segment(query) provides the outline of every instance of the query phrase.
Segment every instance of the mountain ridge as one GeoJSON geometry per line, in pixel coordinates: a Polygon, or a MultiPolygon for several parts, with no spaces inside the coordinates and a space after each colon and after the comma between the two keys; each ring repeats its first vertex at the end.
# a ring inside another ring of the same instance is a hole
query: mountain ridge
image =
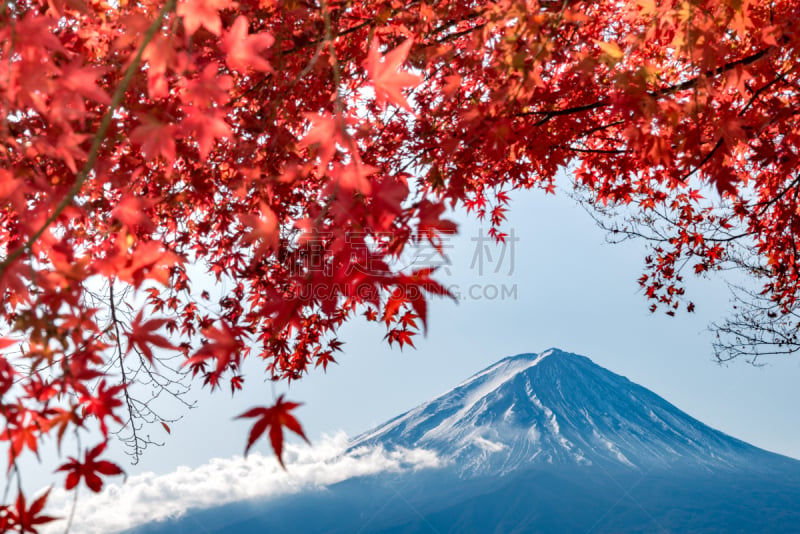
{"type": "Polygon", "coordinates": [[[190,534],[201,524],[209,534],[353,534],[486,534],[510,534],[536,532],[624,534],[662,532],[723,533],[800,533],[800,461],[763,450],[707,426],[644,387],[593,363],[589,358],[553,348],[538,354],[528,353],[503,358],[444,393],[354,438],[342,458],[366,457],[375,448],[429,450],[442,460],[440,467],[394,471],[348,478],[331,486],[311,488],[297,494],[231,503],[215,509],[196,510],[181,518],[135,528],[130,534],[190,534]]]}
{"type": "Polygon", "coordinates": [[[754,458],[770,464],[778,455],[762,450],[712,428],[687,414],[653,392],[594,363],[587,357],[552,348],[540,353],[524,353],[504,358],[473,375],[452,389],[354,438],[351,448],[380,444],[386,447],[431,448],[459,466],[466,477],[493,472],[507,473],[526,465],[539,463],[616,464],[638,469],[686,467],[707,469],[736,468],[753,462],[754,458]]]}

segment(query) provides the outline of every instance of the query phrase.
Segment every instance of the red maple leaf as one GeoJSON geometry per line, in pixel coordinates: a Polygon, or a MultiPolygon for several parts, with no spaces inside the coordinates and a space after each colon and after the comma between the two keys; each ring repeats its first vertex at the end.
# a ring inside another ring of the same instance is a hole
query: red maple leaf
{"type": "Polygon", "coordinates": [[[267,32],[261,32],[253,34],[248,34],[248,19],[242,15],[237,17],[230,29],[223,38],[223,47],[227,53],[227,63],[231,69],[244,73],[251,69],[264,72],[273,72],[271,64],[259,54],[264,50],[272,46],[274,42],[273,36],[267,32]]]}
{"type": "Polygon", "coordinates": [[[68,410],[61,408],[53,408],[48,412],[49,418],[41,425],[49,431],[50,430],[57,427],[57,445],[59,452],[64,435],[71,425],[78,427],[83,425],[82,418],[77,415],[76,410],[72,409],[68,410]]]}
{"type": "Polygon", "coordinates": [[[8,506],[0,506],[0,532],[12,532],[38,534],[37,526],[51,522],[59,518],[57,518],[45,515],[41,515],[45,505],[51,489],[48,489],[45,493],[33,502],[29,509],[26,505],[26,500],[24,494],[20,493],[17,498],[14,509],[8,506]]]}
{"type": "Polygon", "coordinates": [[[223,113],[215,109],[202,110],[198,109],[194,106],[189,106],[185,109],[186,115],[181,124],[182,129],[188,133],[193,134],[198,144],[198,150],[201,158],[206,159],[216,140],[222,138],[231,136],[231,131],[230,126],[225,122],[223,113]]]}
{"type": "Polygon", "coordinates": [[[325,170],[336,152],[336,148],[337,142],[341,142],[342,138],[340,127],[341,120],[328,112],[324,112],[320,114],[306,114],[306,117],[311,123],[308,131],[298,144],[301,148],[315,146],[317,147],[317,156],[320,160],[320,168],[325,170]]]}
{"type": "Polygon", "coordinates": [[[372,189],[369,177],[379,170],[375,167],[361,163],[359,159],[355,159],[345,166],[336,165],[332,172],[334,183],[340,188],[357,193],[368,195],[372,189]]]}
{"type": "Polygon", "coordinates": [[[163,336],[156,333],[169,321],[166,319],[151,319],[142,323],[143,313],[141,309],[131,325],[131,331],[126,334],[128,341],[128,349],[126,354],[136,347],[148,361],[151,365],[154,359],[154,355],[151,346],[167,349],[177,349],[174,345],[163,336]]]}
{"type": "Polygon", "coordinates": [[[238,367],[242,356],[243,343],[241,338],[245,332],[240,328],[231,326],[223,320],[221,328],[212,327],[202,330],[207,342],[199,348],[193,356],[185,361],[182,365],[191,367],[196,371],[204,366],[207,359],[216,359],[215,376],[211,378],[212,390],[216,386],[219,376],[224,370],[233,365],[238,367]]]}
{"type": "Polygon", "coordinates": [[[147,279],[152,279],[165,286],[169,280],[170,268],[181,260],[177,255],[168,250],[164,250],[162,244],[156,241],[139,241],[137,246],[132,250],[128,250],[124,239],[118,238],[107,255],[98,266],[99,273],[109,277],[115,276],[120,280],[128,283],[137,288],[147,279]]]}
{"type": "Polygon", "coordinates": [[[230,98],[229,92],[234,85],[233,76],[220,74],[221,66],[218,62],[213,61],[206,65],[196,78],[186,81],[186,88],[187,96],[186,101],[199,108],[208,108],[217,105],[224,105],[230,98]]]}
{"type": "Polygon", "coordinates": [[[79,483],[81,478],[84,478],[86,485],[95,493],[99,492],[102,488],[103,482],[98,474],[109,475],[117,475],[124,474],[124,471],[114,463],[104,460],[97,461],[97,457],[104,451],[106,444],[105,441],[84,454],[84,463],[73,457],[69,457],[70,461],[60,466],[56,471],[64,471],[68,472],[65,484],[65,489],[69,490],[75,487],[79,483]]]}
{"type": "Polygon", "coordinates": [[[43,432],[36,413],[25,409],[19,406],[5,406],[4,415],[7,420],[6,428],[0,434],[0,441],[9,441],[8,455],[9,454],[8,468],[9,472],[14,465],[14,461],[22,452],[26,447],[39,457],[38,446],[39,435],[43,432]]]}
{"type": "Polygon", "coordinates": [[[271,408],[261,407],[254,408],[238,416],[237,418],[257,418],[250,432],[245,451],[245,456],[258,438],[269,428],[269,436],[271,445],[281,466],[285,468],[282,458],[283,442],[283,426],[302,437],[306,442],[310,444],[300,424],[294,416],[288,413],[302,404],[293,402],[284,402],[282,394],[271,408]]]}
{"type": "Polygon", "coordinates": [[[330,363],[337,363],[333,355],[332,351],[328,350],[320,352],[317,356],[316,359],[315,367],[319,367],[321,365],[326,372],[327,368],[330,363]]]}
{"type": "Polygon", "coordinates": [[[230,384],[232,396],[238,390],[242,390],[244,381],[244,377],[240,375],[236,375],[230,378],[230,384]]]}
{"type": "Polygon", "coordinates": [[[146,199],[133,196],[123,196],[112,212],[113,216],[132,231],[136,231],[140,227],[143,231],[148,232],[152,231],[155,227],[146,211],[152,207],[152,203],[146,199]]]}
{"type": "Polygon", "coordinates": [[[423,77],[400,69],[407,57],[413,42],[413,38],[409,38],[400,45],[383,56],[380,55],[378,39],[374,38],[371,44],[365,67],[374,87],[376,103],[384,109],[387,102],[413,112],[402,91],[406,88],[415,87],[421,83],[423,77]]]}
{"type": "Polygon", "coordinates": [[[120,407],[123,403],[118,397],[120,393],[126,387],[124,384],[107,388],[106,380],[102,380],[95,395],[85,395],[81,397],[80,402],[84,404],[86,414],[91,414],[99,419],[102,433],[104,437],[108,435],[108,430],[105,418],[110,417],[122,426],[123,422],[122,419],[113,413],[114,409],[120,407]]]}
{"type": "Polygon", "coordinates": [[[184,27],[188,35],[193,35],[201,26],[206,28],[210,32],[217,36],[221,34],[222,30],[220,17],[218,12],[223,9],[227,8],[231,4],[230,0],[183,0],[178,3],[176,11],[177,15],[183,17],[184,27]]]}
{"type": "Polygon", "coordinates": [[[18,340],[6,338],[0,338],[0,350],[2,350],[14,345],[18,344],[20,341],[18,340]]]}
{"type": "Polygon", "coordinates": [[[410,347],[415,347],[413,343],[412,338],[416,333],[404,328],[405,329],[391,329],[384,337],[388,342],[390,346],[395,342],[397,342],[402,351],[402,349],[405,344],[412,346],[410,347]]]}
{"type": "Polygon", "coordinates": [[[92,67],[85,67],[81,65],[80,61],[74,61],[62,69],[62,76],[59,81],[62,85],[64,89],[76,92],[99,103],[106,105],[110,103],[110,98],[106,92],[97,85],[97,78],[103,74],[104,69],[92,67]]]}
{"type": "Polygon", "coordinates": [[[440,252],[442,251],[441,244],[441,234],[451,235],[456,233],[458,228],[457,224],[447,219],[442,219],[441,216],[447,208],[442,204],[433,203],[427,200],[422,200],[419,205],[419,213],[418,234],[419,238],[425,236],[432,245],[440,252]]]}
{"type": "Polygon", "coordinates": [[[165,124],[150,116],[144,116],[142,120],[142,124],[135,128],[130,134],[130,140],[141,145],[141,149],[146,158],[151,160],[156,159],[159,155],[164,157],[169,166],[175,161],[176,155],[175,136],[176,126],[172,124],[165,124]]]}
{"type": "Polygon", "coordinates": [[[265,255],[271,250],[275,251],[279,248],[280,230],[277,218],[275,214],[266,203],[261,202],[259,206],[260,214],[249,214],[242,216],[242,222],[252,229],[243,236],[243,243],[256,244],[255,254],[258,258],[265,255]]]}

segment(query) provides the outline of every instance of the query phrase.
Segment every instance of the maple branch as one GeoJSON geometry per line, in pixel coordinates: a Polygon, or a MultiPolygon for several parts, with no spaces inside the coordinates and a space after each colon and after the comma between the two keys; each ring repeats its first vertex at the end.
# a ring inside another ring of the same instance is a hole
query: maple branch
{"type": "MultiPolygon", "coordinates": [[[[344,30],[338,31],[333,34],[332,27],[326,27],[326,35],[317,39],[312,39],[279,52],[282,55],[289,55],[317,44],[317,49],[312,59],[299,75],[295,77],[289,86],[284,92],[285,94],[290,89],[312,69],[317,60],[320,52],[331,39],[335,40],[373,25],[377,22],[375,18],[369,18],[344,30]],[[332,30],[329,35],[328,30],[332,30]]],[[[265,78],[259,81],[236,98],[231,101],[235,103],[246,95],[260,89],[265,85],[267,80],[271,78],[271,74],[268,74],[265,78]]],[[[415,0],[404,4],[404,10],[419,2],[415,0]]],[[[397,7],[391,11],[390,16],[394,16],[400,11],[397,7]]],[[[321,8],[326,9],[326,2],[321,2],[321,8]]],[[[331,24],[329,13],[327,24],[331,24]]]]}
{"type": "Polygon", "coordinates": [[[587,149],[569,146],[560,146],[556,148],[561,148],[569,150],[574,152],[585,153],[608,154],[620,154],[633,152],[631,150],[613,149],[587,149]]]}
{"type": "Polygon", "coordinates": [[[139,366],[125,368],[123,361],[124,353],[121,346],[121,333],[119,327],[120,321],[118,315],[112,280],[109,287],[111,302],[110,310],[113,327],[115,331],[118,360],[122,376],[122,382],[127,386],[137,384],[146,384],[152,386],[152,397],[146,400],[142,400],[130,394],[128,387],[124,388],[123,392],[128,412],[128,420],[120,430],[111,432],[129,448],[125,453],[132,457],[131,464],[136,465],[139,461],[141,456],[149,445],[162,446],[163,442],[154,441],[149,435],[142,437],[139,433],[143,427],[142,423],[137,424],[137,420],[150,424],[157,422],[166,423],[174,423],[182,417],[167,418],[156,412],[150,405],[151,401],[165,392],[182,403],[188,409],[193,409],[197,403],[190,403],[181,397],[189,390],[182,381],[181,372],[164,362],[173,358],[159,358],[159,363],[178,377],[170,377],[152,369],[138,348],[134,346],[133,350],[139,359],[139,366]],[[148,377],[140,380],[139,375],[143,370],[148,377]],[[130,434],[123,435],[123,431],[130,426],[130,434]]]}
{"type": "Polygon", "coordinates": [[[776,47],[769,46],[749,56],[726,63],[715,69],[707,71],[695,77],[684,82],[649,93],[653,98],[657,98],[683,90],[693,88],[698,82],[704,78],[712,78],[724,73],[737,67],[748,65],[757,61],[765,56],[776,47]]]}
{"type": "MultiPolygon", "coordinates": [[[[15,0],[0,0],[0,16],[5,16],[7,11],[12,7],[16,7],[15,0]]],[[[12,21],[14,20],[13,17],[16,13],[11,13],[12,21]]]]}
{"type": "Polygon", "coordinates": [[[469,21],[481,16],[484,14],[482,11],[473,11],[473,12],[465,16],[458,20],[452,19],[452,18],[445,20],[440,24],[429,32],[425,37],[431,37],[450,27],[459,22],[469,21]]]}
{"type": "Polygon", "coordinates": [[[703,158],[694,168],[678,180],[684,183],[694,174],[702,168],[713,156],[716,152],[722,145],[724,141],[724,137],[720,137],[720,138],[715,145],[703,158]]]}
{"type": "MultiPolygon", "coordinates": [[[[318,39],[313,39],[279,52],[281,56],[285,55],[289,55],[307,48],[313,45],[317,45],[317,49],[312,59],[299,75],[295,77],[287,89],[283,93],[288,94],[290,89],[312,69],[321,51],[328,40],[326,36],[318,39]]],[[[264,79],[260,80],[234,99],[230,100],[233,103],[237,102],[247,95],[261,89],[272,76],[271,73],[266,75],[264,79]]],[[[336,33],[336,38],[345,36],[375,23],[375,19],[371,18],[363,21],[363,22],[350,27],[345,30],[336,33]]],[[[396,9],[391,14],[396,14],[396,9]]],[[[411,1],[408,5],[415,3],[411,1]]]]}
{"type": "Polygon", "coordinates": [[[618,244],[636,238],[640,238],[650,242],[658,242],[665,243],[669,241],[669,238],[658,232],[657,228],[652,228],[653,234],[647,235],[630,227],[620,227],[618,223],[609,224],[604,221],[598,214],[608,217],[612,216],[609,213],[591,206],[589,201],[578,196],[577,192],[568,195],[576,201],[581,207],[600,229],[606,232],[606,242],[612,244],[618,244]]]}
{"type": "MultiPolygon", "coordinates": [[[[361,23],[355,25],[336,33],[337,38],[351,34],[376,22],[375,18],[370,18],[361,23]]],[[[320,37],[322,38],[310,40],[300,45],[296,45],[288,49],[281,52],[283,54],[290,54],[307,48],[313,45],[317,45],[326,41],[326,37],[320,37]]],[[[398,11],[396,8],[391,14],[396,15],[398,11]]],[[[409,2],[406,6],[407,7],[417,2],[409,2]]]]}
{"type": "MultiPolygon", "coordinates": [[[[783,79],[786,73],[782,73],[774,79],[755,91],[743,108],[738,112],[738,116],[742,116],[763,92],[779,81],[783,79]]],[[[724,141],[724,137],[721,137],[713,148],[706,155],[696,167],[680,179],[680,181],[684,182],[705,165],[722,145],[724,141]]],[[[750,61],[751,63],[754,59],[750,61]]]]}
{"type": "Polygon", "coordinates": [[[113,95],[108,110],[101,120],[99,127],[93,138],[91,147],[86,162],[77,175],[75,182],[38,230],[31,235],[25,243],[10,253],[0,264],[0,279],[4,274],[7,268],[39,239],[49,227],[73,201],[81,189],[95,165],[107,131],[110,126],[114,114],[121,104],[128,87],[138,69],[144,50],[155,36],[167,14],[175,8],[177,0],[167,0],[154,21],[148,28],[132,62],[128,66],[120,83],[113,95]]]}
{"type": "MultiPolygon", "coordinates": [[[[752,55],[729,62],[715,69],[707,71],[702,74],[678,84],[647,93],[653,98],[657,99],[684,90],[692,88],[705,78],[712,78],[738,67],[748,65],[763,58],[776,47],[770,46],[752,55]]],[[[539,127],[555,117],[580,113],[610,106],[612,102],[607,99],[601,99],[592,103],[560,109],[546,111],[540,110],[532,110],[515,114],[510,117],[539,116],[543,117],[534,124],[539,127]]]]}
{"type": "MultiPolygon", "coordinates": [[[[134,351],[138,356],[141,366],[135,373],[134,378],[138,377],[138,372],[143,369],[152,383],[159,388],[160,392],[165,392],[180,402],[187,408],[192,409],[196,407],[196,402],[188,402],[181,396],[188,392],[188,388],[182,381],[183,377],[172,378],[162,373],[152,370],[150,365],[147,365],[144,356],[139,348],[134,347],[134,351]],[[170,387],[175,387],[175,389],[170,389],[170,387]]],[[[158,360],[161,365],[176,375],[186,374],[186,372],[181,370],[166,363],[168,361],[177,358],[178,355],[170,357],[160,357],[158,360]]],[[[165,422],[174,422],[180,419],[180,417],[175,419],[166,419],[157,414],[147,406],[152,415],[165,422]]]]}
{"type": "Polygon", "coordinates": [[[742,356],[750,357],[747,362],[756,365],[759,357],[769,355],[789,355],[800,351],[800,339],[798,339],[798,320],[800,316],[794,308],[784,312],[779,309],[777,304],[760,292],[753,291],[737,285],[730,285],[731,293],[739,311],[720,324],[712,322],[708,329],[716,333],[715,340],[712,344],[715,357],[719,363],[727,362],[742,356]]]}
{"type": "MultiPolygon", "coordinates": [[[[795,190],[800,183],[800,174],[798,174],[792,182],[782,190],[778,194],[772,198],[755,204],[755,206],[760,206],[760,208],[756,215],[759,216],[763,214],[770,206],[778,201],[794,188],[795,190]]],[[[795,192],[797,195],[797,190],[795,192]]]]}
{"type": "MultiPolygon", "coordinates": [[[[436,34],[458,22],[472,20],[483,15],[483,11],[476,11],[458,20],[448,19],[428,33],[425,37],[431,37],[436,34]]],[[[369,18],[360,23],[354,25],[335,33],[335,38],[343,37],[375,24],[377,18],[369,18]]],[[[290,54],[304,49],[313,45],[317,45],[326,41],[325,37],[318,38],[307,41],[302,44],[296,45],[281,52],[283,54],[290,54]]],[[[402,3],[402,10],[406,10],[419,3],[419,0],[402,3]]],[[[397,15],[401,10],[400,8],[393,8],[389,14],[389,18],[397,15]]],[[[485,23],[459,33],[465,34],[485,26],[485,23]]],[[[443,42],[453,35],[448,35],[435,42],[443,42]]]]}
{"type": "MultiPolygon", "coordinates": [[[[481,29],[485,27],[488,23],[482,23],[474,26],[461,31],[452,33],[441,37],[432,42],[437,44],[441,44],[448,41],[453,40],[481,29]]],[[[480,16],[480,14],[476,14],[475,17],[480,16]]],[[[434,31],[432,34],[438,33],[434,31]]]]}
{"type": "Polygon", "coordinates": [[[608,106],[612,103],[606,100],[601,100],[590,104],[549,111],[532,110],[512,115],[512,117],[537,116],[543,116],[543,118],[536,122],[535,126],[541,126],[553,118],[559,116],[568,115],[585,112],[608,106]]]}
{"type": "Polygon", "coordinates": [[[579,134],[578,133],[579,137],[586,137],[594,133],[608,129],[625,123],[623,120],[618,120],[610,123],[597,126],[584,131],[579,134]]]}
{"type": "Polygon", "coordinates": [[[128,391],[128,382],[125,369],[124,360],[124,355],[121,344],[121,333],[119,327],[119,322],[117,318],[114,291],[114,280],[110,278],[109,285],[110,310],[112,323],[115,331],[115,338],[121,375],[121,379],[124,386],[123,392],[128,412],[134,446],[133,457],[134,455],[134,464],[137,463],[140,455],[140,450],[138,446],[139,440],[137,433],[137,429],[134,423],[134,409],[130,395],[128,391]]]}
{"type": "Polygon", "coordinates": [[[785,79],[785,75],[788,74],[789,70],[785,71],[787,72],[782,72],[775,78],[771,81],[767,83],[754,92],[750,99],[739,113],[740,116],[743,116],[744,114],[752,105],[763,92],[776,83],[785,79]]]}

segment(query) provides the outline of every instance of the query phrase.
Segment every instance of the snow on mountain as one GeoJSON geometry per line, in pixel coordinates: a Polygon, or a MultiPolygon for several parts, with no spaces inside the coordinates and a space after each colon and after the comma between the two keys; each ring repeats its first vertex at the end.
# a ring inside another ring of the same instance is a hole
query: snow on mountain
{"type": "Polygon", "coordinates": [[[485,474],[505,474],[525,466],[551,464],[594,465],[644,470],[682,466],[707,470],[752,465],[755,457],[764,458],[775,456],[714,430],[689,416],[654,393],[595,364],[585,357],[552,349],[539,354],[523,354],[506,358],[478,373],[446,393],[354,439],[351,450],[363,445],[381,445],[390,449],[398,447],[432,449],[466,476],[485,474]]]}
{"type": "Polygon", "coordinates": [[[135,529],[131,534],[195,534],[200,524],[204,532],[220,534],[353,534],[459,534],[493,532],[499,534],[530,532],[641,534],[655,532],[686,532],[699,533],[742,532],[777,533],[800,532],[800,462],[752,447],[700,423],[650,391],[592,363],[588,358],[553,349],[537,354],[524,354],[503,359],[442,395],[356,438],[334,462],[354,466],[369,453],[378,457],[423,456],[430,468],[371,471],[331,485],[277,498],[237,502],[135,529]]]}

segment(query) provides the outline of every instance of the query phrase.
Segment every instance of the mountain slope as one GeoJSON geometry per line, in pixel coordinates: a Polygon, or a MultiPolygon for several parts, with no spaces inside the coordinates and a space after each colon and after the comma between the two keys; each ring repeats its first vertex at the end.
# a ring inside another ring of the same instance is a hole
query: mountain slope
{"type": "Polygon", "coordinates": [[[710,469],[735,468],[751,464],[755,455],[765,460],[774,456],[708,427],[680,410],[652,392],[595,364],[587,358],[554,349],[538,354],[523,354],[506,358],[478,373],[448,392],[356,438],[352,448],[379,444],[386,447],[428,448],[438,452],[467,475],[508,473],[525,466],[540,464],[564,464],[618,466],[639,469],[668,468],[680,465],[710,469]]]}
{"type": "Polygon", "coordinates": [[[134,529],[135,534],[189,534],[202,524],[205,532],[219,534],[318,534],[379,534],[650,533],[654,532],[731,533],[800,533],[800,462],[764,451],[704,425],[650,391],[592,363],[588,358],[553,349],[539,354],[524,354],[506,358],[478,373],[446,393],[354,439],[345,457],[354,457],[374,447],[386,449],[420,448],[435,452],[445,467],[356,477],[328,487],[282,497],[234,503],[216,509],[191,512],[186,517],[134,529]]]}

